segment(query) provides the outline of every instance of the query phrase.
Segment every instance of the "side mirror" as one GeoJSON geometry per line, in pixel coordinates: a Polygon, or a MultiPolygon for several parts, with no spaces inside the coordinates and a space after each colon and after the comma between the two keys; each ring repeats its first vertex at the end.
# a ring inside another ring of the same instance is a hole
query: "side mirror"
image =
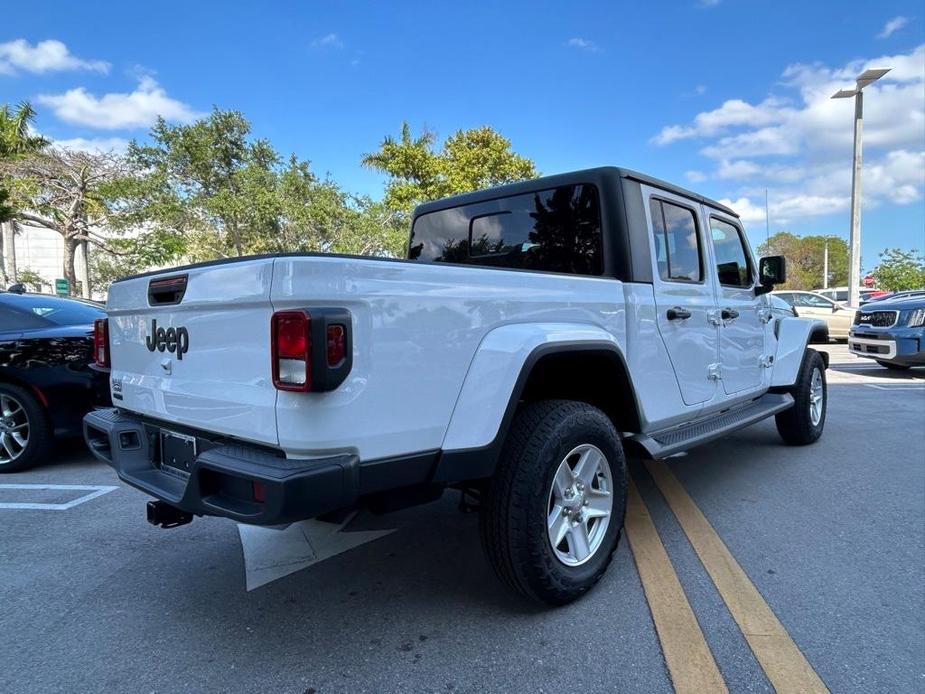
{"type": "Polygon", "coordinates": [[[760,259],[759,264],[759,283],[756,289],[756,294],[759,295],[767,293],[771,291],[775,285],[786,283],[786,261],[784,256],[768,256],[760,259]]]}

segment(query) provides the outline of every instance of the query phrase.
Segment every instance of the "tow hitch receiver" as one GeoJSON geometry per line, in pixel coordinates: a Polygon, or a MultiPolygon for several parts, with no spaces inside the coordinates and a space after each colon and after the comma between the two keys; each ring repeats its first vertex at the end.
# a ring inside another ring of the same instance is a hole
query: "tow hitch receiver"
{"type": "Polygon", "coordinates": [[[150,524],[164,528],[171,528],[181,526],[190,523],[193,519],[193,515],[163,501],[149,501],[147,504],[147,520],[150,524]]]}

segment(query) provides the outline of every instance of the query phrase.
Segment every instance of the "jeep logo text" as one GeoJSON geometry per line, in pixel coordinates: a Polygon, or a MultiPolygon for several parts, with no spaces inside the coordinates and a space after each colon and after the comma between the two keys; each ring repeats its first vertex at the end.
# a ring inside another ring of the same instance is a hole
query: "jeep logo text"
{"type": "Polygon", "coordinates": [[[176,352],[178,360],[182,360],[184,354],[189,350],[189,333],[185,327],[170,328],[157,327],[156,319],[152,319],[150,335],[146,337],[146,345],[149,351],[154,352],[156,349],[161,352],[167,351],[172,353],[176,352]]]}

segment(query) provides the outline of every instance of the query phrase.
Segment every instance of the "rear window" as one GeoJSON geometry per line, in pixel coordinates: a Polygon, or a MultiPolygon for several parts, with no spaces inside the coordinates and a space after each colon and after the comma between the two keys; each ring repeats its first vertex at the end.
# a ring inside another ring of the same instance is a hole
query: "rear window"
{"type": "Polygon", "coordinates": [[[6,299],[3,313],[5,329],[27,329],[48,326],[49,324],[62,326],[92,324],[96,319],[105,317],[104,311],[90,304],[55,297],[22,295],[6,299]]]}
{"type": "Polygon", "coordinates": [[[595,185],[576,184],[428,213],[418,217],[413,225],[408,259],[429,262],[443,262],[507,268],[589,275],[600,275],[603,271],[603,249],[599,197],[595,185]]]}

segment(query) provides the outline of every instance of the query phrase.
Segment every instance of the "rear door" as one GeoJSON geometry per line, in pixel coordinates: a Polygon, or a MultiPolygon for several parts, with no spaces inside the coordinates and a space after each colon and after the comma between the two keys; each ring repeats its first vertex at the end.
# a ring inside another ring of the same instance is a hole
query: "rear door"
{"type": "Polygon", "coordinates": [[[643,193],[647,199],[646,211],[653,242],[653,276],[658,328],[667,349],[685,405],[695,405],[710,400],[716,391],[716,380],[711,375],[711,367],[715,366],[718,347],[718,329],[712,318],[715,308],[715,300],[712,282],[705,271],[705,242],[701,222],[701,206],[689,200],[660,190],[643,186],[643,193]]]}
{"type": "Polygon", "coordinates": [[[728,395],[759,388],[762,384],[763,365],[762,360],[765,348],[765,327],[769,314],[763,310],[763,303],[755,291],[757,274],[743,229],[737,219],[714,210],[709,210],[709,221],[714,263],[714,276],[718,286],[717,301],[721,321],[719,350],[724,392],[728,395]]]}
{"type": "Polygon", "coordinates": [[[107,307],[112,361],[111,386],[115,406],[166,421],[262,443],[277,444],[274,388],[272,382],[270,351],[271,288],[274,259],[256,259],[195,268],[121,281],[111,285],[107,307]]]}

